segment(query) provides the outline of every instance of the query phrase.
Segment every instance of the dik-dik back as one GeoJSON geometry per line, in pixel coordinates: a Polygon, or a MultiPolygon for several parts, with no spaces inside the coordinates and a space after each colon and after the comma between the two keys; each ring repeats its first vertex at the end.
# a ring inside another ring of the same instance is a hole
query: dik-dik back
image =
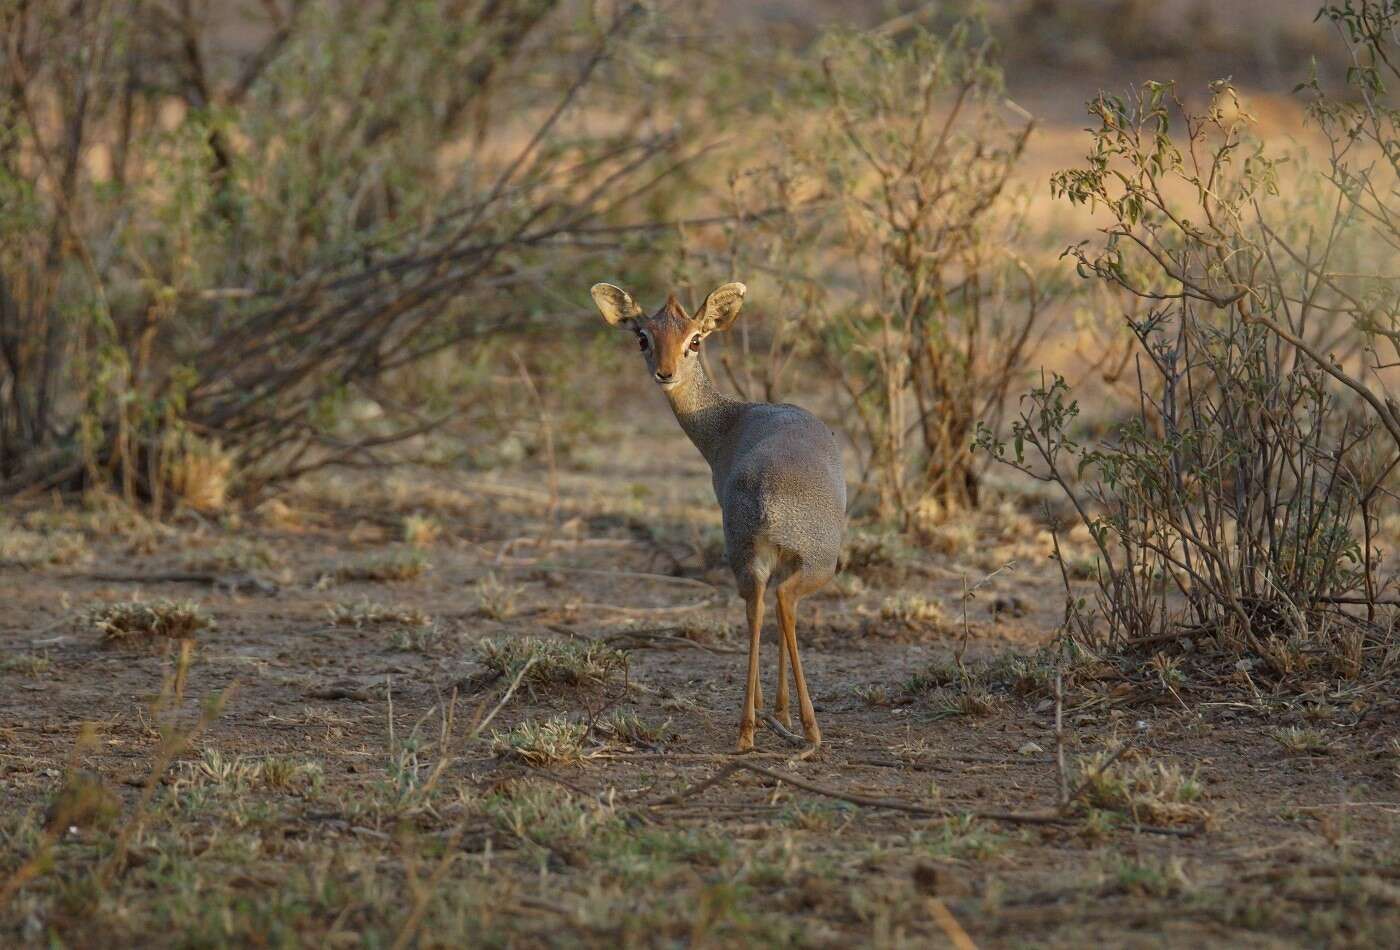
{"type": "MultiPolygon", "coordinates": [[[[759,571],[765,578],[775,570],[785,573],[800,566],[813,574],[833,575],[840,552],[845,521],[846,487],[839,446],[829,429],[819,420],[798,406],[751,403],[738,421],[729,456],[713,466],[714,487],[723,513],[727,552],[737,578],[745,571],[759,571]]],[[[741,587],[750,578],[740,578],[741,587]]]]}

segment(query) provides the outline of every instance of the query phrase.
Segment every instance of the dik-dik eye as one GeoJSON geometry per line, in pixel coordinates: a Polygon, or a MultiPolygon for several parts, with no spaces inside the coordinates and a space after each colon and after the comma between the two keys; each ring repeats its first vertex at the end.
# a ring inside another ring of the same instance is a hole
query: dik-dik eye
{"type": "Polygon", "coordinates": [[[638,337],[639,349],[644,352],[648,349],[649,343],[647,337],[643,334],[638,333],[638,337]]]}
{"type": "Polygon", "coordinates": [[[689,351],[693,353],[699,351],[701,344],[701,337],[697,335],[690,340],[688,347],[689,351]]]}

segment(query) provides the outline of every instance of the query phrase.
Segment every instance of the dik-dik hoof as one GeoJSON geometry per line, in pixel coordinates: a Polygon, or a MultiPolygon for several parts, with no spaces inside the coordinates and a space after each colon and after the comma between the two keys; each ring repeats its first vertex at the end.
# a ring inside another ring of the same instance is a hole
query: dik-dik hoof
{"type": "Polygon", "coordinates": [[[754,746],[754,738],[755,728],[752,724],[745,728],[741,728],[740,734],[736,746],[736,752],[740,753],[744,753],[752,751],[754,746]]]}

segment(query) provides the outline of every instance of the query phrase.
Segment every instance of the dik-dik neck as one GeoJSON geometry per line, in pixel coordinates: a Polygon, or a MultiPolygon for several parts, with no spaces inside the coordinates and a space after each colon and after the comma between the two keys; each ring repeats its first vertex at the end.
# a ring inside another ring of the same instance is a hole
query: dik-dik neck
{"type": "Polygon", "coordinates": [[[721,457],[723,448],[728,442],[728,434],[738,415],[746,404],[725,396],[717,390],[705,371],[702,363],[697,360],[689,379],[666,391],[668,400],[683,430],[712,467],[721,457]]]}

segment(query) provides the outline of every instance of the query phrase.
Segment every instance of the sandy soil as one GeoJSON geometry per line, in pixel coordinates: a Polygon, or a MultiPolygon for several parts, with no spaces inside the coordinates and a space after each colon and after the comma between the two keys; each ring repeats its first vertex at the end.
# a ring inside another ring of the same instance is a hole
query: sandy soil
{"type": "MultiPolygon", "coordinates": [[[[1200,665],[1173,691],[1154,686],[1145,669],[1071,688],[1063,705],[1069,764],[1118,742],[1130,746],[1122,761],[1196,773],[1204,818],[1141,831],[1130,816],[1076,807],[1071,818],[1046,824],[966,817],[975,812],[1043,813],[1056,807],[1054,703],[1047,695],[989,687],[981,704],[961,701],[957,688],[922,692],[912,674],[950,660],[963,641],[973,669],[1051,641],[1064,599],[1035,519],[1003,512],[959,526],[942,552],[914,551],[806,602],[798,633],[826,742],[820,754],[801,760],[776,732],[760,729],[758,755],[731,757],[743,687],[742,608],[714,551],[716,516],[702,462],[650,404],[636,407],[637,434],[590,472],[560,472],[556,499],[538,473],[416,473],[319,479],[223,524],[190,515],[169,528],[102,526],[113,517],[38,504],[9,513],[49,531],[83,530],[91,556],[68,564],[0,570],[0,685],[0,872],[17,868],[38,848],[40,816],[74,765],[102,777],[130,822],[160,742],[150,707],[172,665],[172,650],[104,647],[83,614],[94,605],[133,598],[194,598],[217,623],[200,634],[177,710],[190,722],[201,699],[234,686],[223,712],[166,769],[132,854],[180,852],[220,913],[165,908],[151,860],[128,862],[87,910],[69,892],[112,849],[110,830],[74,826],[55,842],[51,870],[24,886],[0,915],[6,942],[91,944],[106,933],[123,943],[275,941],[381,942],[401,928],[416,887],[404,823],[460,858],[447,878],[486,894],[459,933],[508,945],[730,943],[921,945],[947,940],[945,908],[979,946],[1391,944],[1400,933],[1396,691],[1337,682],[1308,697],[1252,679],[1252,698],[1200,665]],[[480,641],[528,637],[607,640],[626,649],[627,687],[520,689],[477,740],[455,742],[503,692],[478,661],[480,641]],[[526,786],[623,829],[617,841],[691,842],[642,854],[646,874],[618,871],[618,848],[585,835],[552,839],[482,817],[482,794],[520,798],[526,786]],[[536,767],[494,750],[488,736],[555,715],[590,723],[605,709],[647,724],[643,738],[589,733],[581,762],[536,767]],[[325,897],[283,920],[276,897],[317,859],[363,849],[389,868],[382,900],[325,897]],[[421,548],[432,569],[405,581],[336,580],[372,557],[402,557],[405,516],[431,517],[442,534],[421,548]],[[276,791],[215,773],[219,762],[260,762],[275,756],[314,766],[317,782],[276,791]],[[704,791],[686,791],[738,760],[839,793],[919,804],[937,815],[862,806],[740,770],[704,791]],[[386,785],[406,781],[436,769],[448,800],[406,812],[385,807],[386,785]],[[371,602],[421,610],[431,624],[333,624],[332,609],[371,602]],[[225,582],[246,567],[277,586],[262,591],[156,579],[214,559],[225,582]],[[252,828],[261,843],[235,869],[213,842],[252,828]],[[1317,733],[1317,748],[1290,753],[1275,732],[1293,724],[1317,733]],[[895,606],[913,596],[943,618],[905,622],[895,606]],[[962,624],[962,592],[1008,561],[1015,564],[978,586],[962,624]],[[238,793],[178,803],[212,784],[238,793]],[[488,573],[500,582],[485,611],[481,583],[488,573]],[[457,711],[443,743],[443,710],[457,711]]],[[[437,929],[415,933],[424,944],[458,940],[437,929]]],[[[772,697],[772,640],[764,657],[766,691],[772,697]]]]}

